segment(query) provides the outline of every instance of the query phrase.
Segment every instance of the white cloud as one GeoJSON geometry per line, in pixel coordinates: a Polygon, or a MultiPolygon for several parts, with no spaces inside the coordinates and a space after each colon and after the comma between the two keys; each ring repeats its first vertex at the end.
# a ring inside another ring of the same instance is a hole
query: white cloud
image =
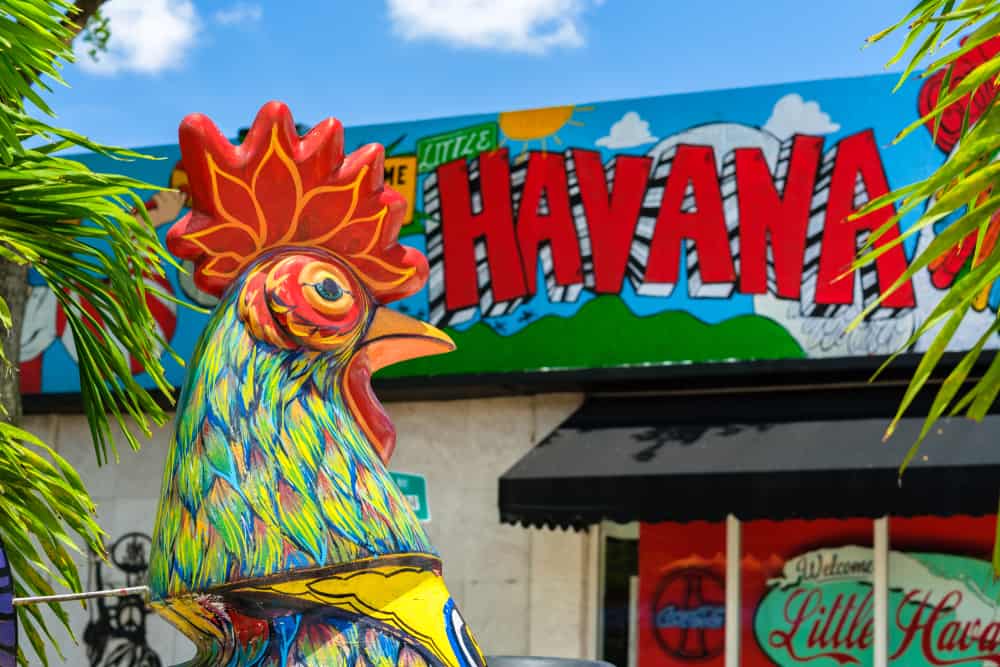
{"type": "Polygon", "coordinates": [[[408,40],[438,40],[455,46],[537,54],[544,53],[555,47],[578,47],[584,44],[581,21],[581,15],[588,6],[602,4],[588,0],[387,0],[390,20],[396,33],[408,40]]]}
{"type": "Polygon", "coordinates": [[[214,13],[213,17],[216,22],[222,25],[235,25],[260,21],[262,17],[262,9],[259,4],[237,3],[228,8],[219,10],[214,13]]]}
{"type": "Polygon", "coordinates": [[[613,124],[608,135],[597,140],[597,145],[613,149],[629,148],[657,141],[657,137],[650,134],[649,129],[649,123],[641,118],[637,112],[630,111],[625,113],[621,119],[613,124]]]}
{"type": "Polygon", "coordinates": [[[110,75],[129,71],[147,74],[153,74],[178,67],[182,63],[183,55],[192,44],[199,28],[199,17],[191,0],[110,0],[101,10],[109,20],[111,33],[106,52],[98,54],[97,63],[86,52],[88,46],[78,41],[77,61],[84,70],[95,74],[110,75]]]}
{"type": "Polygon", "coordinates": [[[831,121],[830,115],[821,110],[819,104],[814,101],[805,102],[800,95],[794,93],[783,96],[775,105],[771,115],[763,129],[782,139],[798,134],[820,135],[834,132],[840,129],[840,125],[831,121]]]}

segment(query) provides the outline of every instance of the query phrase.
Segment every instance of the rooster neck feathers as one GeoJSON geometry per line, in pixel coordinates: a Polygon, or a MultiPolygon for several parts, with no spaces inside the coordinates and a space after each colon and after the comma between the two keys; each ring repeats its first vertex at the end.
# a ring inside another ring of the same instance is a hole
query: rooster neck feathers
{"type": "Polygon", "coordinates": [[[151,586],[156,598],[209,589],[220,584],[296,569],[318,567],[372,556],[410,552],[434,553],[423,530],[350,411],[342,389],[347,359],[334,353],[303,349],[285,350],[252,338],[238,315],[236,290],[221,302],[197,348],[179,406],[174,444],[168,457],[151,563],[151,586]]]}

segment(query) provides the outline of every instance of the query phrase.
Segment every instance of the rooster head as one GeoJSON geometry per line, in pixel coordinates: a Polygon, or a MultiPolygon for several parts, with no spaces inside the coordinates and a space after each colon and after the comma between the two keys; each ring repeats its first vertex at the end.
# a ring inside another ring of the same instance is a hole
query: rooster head
{"type": "Polygon", "coordinates": [[[171,228],[166,241],[173,254],[191,263],[195,286],[218,298],[232,289],[239,317],[252,337],[279,352],[304,349],[330,354],[342,368],[343,393],[352,412],[383,461],[387,463],[395,445],[395,431],[370,387],[370,374],[390,364],[453,349],[453,342],[438,329],[388,308],[386,304],[418,292],[427,281],[428,265],[420,251],[397,243],[406,205],[401,195],[383,184],[384,148],[373,143],[345,156],[342,125],[329,118],[300,138],[288,107],[273,101],[262,108],[241,145],[232,145],[206,115],[188,115],[180,127],[180,149],[192,210],[171,228]]]}

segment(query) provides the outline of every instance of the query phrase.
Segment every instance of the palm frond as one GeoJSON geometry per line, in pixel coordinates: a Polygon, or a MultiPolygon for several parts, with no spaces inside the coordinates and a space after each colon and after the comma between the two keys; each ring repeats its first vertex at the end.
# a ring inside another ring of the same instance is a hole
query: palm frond
{"type": "MultiPolygon", "coordinates": [[[[71,553],[80,551],[77,540],[96,553],[103,554],[103,533],[94,518],[95,508],[82,482],[72,466],[42,441],[25,430],[0,420],[0,537],[5,545],[15,583],[16,595],[51,595],[56,592],[50,579],[60,586],[75,591],[81,590],[81,581],[71,553]]],[[[32,607],[18,607],[18,614],[21,627],[41,660],[47,665],[46,645],[54,643],[41,615],[32,607]]],[[[59,605],[50,605],[51,610],[67,631],[72,632],[66,612],[59,605]]]]}
{"type": "MultiPolygon", "coordinates": [[[[74,5],[64,0],[9,0],[0,16],[0,99],[23,108],[23,100],[28,100],[44,113],[51,115],[51,109],[36,89],[50,90],[49,82],[63,83],[59,70],[62,61],[72,61],[72,52],[65,43],[72,35],[62,19],[74,5]]],[[[0,113],[0,162],[8,163],[21,147],[14,120],[0,113]]]]}
{"type": "MultiPolygon", "coordinates": [[[[61,81],[60,65],[73,59],[69,44],[74,32],[66,15],[75,7],[64,0],[7,0],[0,15],[0,259],[32,266],[55,293],[72,334],[79,368],[82,399],[99,463],[116,456],[113,424],[132,447],[139,447],[135,430],[145,433],[166,421],[166,414],[149,391],[132,374],[128,357],[140,364],[157,389],[169,396],[171,391],[161,360],[161,351],[170,349],[159,335],[147,302],[146,277],[163,275],[163,263],[172,261],[161,245],[137,190],[154,190],[155,186],[118,175],[96,173],[77,161],[59,156],[66,148],[78,148],[121,160],[146,159],[133,151],[106,146],[31,116],[26,110],[28,101],[45,114],[52,114],[40,92],[61,81]]],[[[4,418],[0,423],[0,537],[6,546],[18,595],[52,595],[56,586],[78,592],[82,583],[71,554],[82,546],[101,554],[103,532],[94,520],[94,503],[73,468],[44,442],[4,418]]],[[[18,607],[19,621],[38,657],[47,665],[47,648],[56,645],[39,608],[18,607]]],[[[11,328],[11,313],[0,298],[0,328],[11,328]]],[[[65,611],[55,604],[51,612],[72,633],[65,611]]],[[[4,360],[0,349],[0,363],[17,364],[17,359],[4,360]]]]}
{"type": "MultiPolygon", "coordinates": [[[[116,454],[106,413],[125,427],[120,414],[129,413],[143,432],[149,433],[149,422],[162,423],[167,419],[161,407],[132,375],[125,354],[115,342],[141,364],[158,389],[169,395],[172,390],[158,357],[166,341],[157,339],[155,322],[146,302],[145,275],[163,275],[163,263],[173,261],[162,247],[134,189],[155,187],[117,175],[93,173],[79,162],[28,149],[8,166],[0,165],[0,240],[23,261],[31,264],[54,291],[72,329],[79,362],[82,399],[90,422],[99,462],[107,462],[109,453],[116,454]],[[83,224],[59,221],[86,220],[83,224]]],[[[139,446],[129,428],[122,429],[129,444],[139,446]]]]}
{"type": "MultiPolygon", "coordinates": [[[[885,437],[890,437],[898,421],[933,376],[953,336],[968,314],[983,308],[996,280],[1000,277],[1000,162],[995,160],[1000,149],[1000,110],[997,105],[1000,80],[1000,49],[995,45],[1000,33],[1000,0],[923,0],[902,21],[869,39],[874,42],[900,30],[908,31],[902,46],[891,62],[908,61],[897,87],[922,67],[927,67],[922,77],[941,76],[939,98],[923,116],[899,133],[897,142],[924,125],[937,141],[947,118],[956,145],[942,165],[926,178],[873,201],[855,215],[860,216],[887,205],[897,205],[895,217],[869,238],[853,267],[869,264],[888,249],[948,218],[952,221],[916,256],[900,279],[853,323],[854,327],[897,288],[954,253],[959,244],[975,244],[966,261],[968,271],[955,281],[929,316],[920,323],[910,340],[889,361],[893,361],[923,335],[934,335],[918,366],[885,437]],[[880,235],[898,223],[903,216],[919,212],[916,219],[897,239],[882,241],[880,235]],[[960,46],[949,51],[958,35],[964,35],[960,46]]],[[[996,318],[938,386],[920,435],[904,459],[900,469],[901,475],[935,422],[946,414],[962,414],[981,421],[1000,393],[1000,356],[986,351],[988,343],[996,341],[1000,320],[996,318]],[[973,370],[990,355],[994,356],[983,376],[974,379],[973,370]]],[[[1000,574],[1000,548],[993,563],[1000,574]]]]}

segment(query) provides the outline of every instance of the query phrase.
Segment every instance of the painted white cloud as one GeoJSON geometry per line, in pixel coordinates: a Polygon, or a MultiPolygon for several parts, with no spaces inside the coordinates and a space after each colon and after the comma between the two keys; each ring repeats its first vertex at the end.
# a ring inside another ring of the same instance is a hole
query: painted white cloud
{"type": "Polygon", "coordinates": [[[630,148],[657,141],[657,137],[650,134],[649,123],[641,118],[637,112],[631,111],[625,113],[621,119],[613,124],[608,135],[600,138],[596,141],[597,145],[613,149],[630,148]]]}
{"type": "Polygon", "coordinates": [[[461,47],[540,54],[557,47],[581,47],[585,41],[582,32],[582,14],[587,7],[602,4],[591,0],[505,0],[501,2],[488,0],[387,0],[388,12],[394,32],[408,40],[434,40],[461,47]]]}
{"type": "Polygon", "coordinates": [[[818,103],[814,101],[805,101],[800,95],[792,93],[780,98],[774,107],[770,117],[763,129],[782,139],[798,134],[820,135],[834,132],[840,129],[840,125],[833,122],[828,114],[822,111],[818,103]]]}
{"type": "Polygon", "coordinates": [[[111,32],[107,52],[99,54],[96,63],[86,52],[88,46],[78,41],[77,61],[84,70],[98,75],[112,75],[122,72],[135,72],[145,74],[154,74],[179,67],[182,63],[184,54],[193,43],[199,29],[200,20],[196,9],[191,0],[111,0],[101,8],[105,16],[109,19],[111,32]]]}
{"type": "Polygon", "coordinates": [[[225,26],[257,22],[261,20],[262,16],[262,7],[258,4],[238,3],[226,8],[218,10],[213,14],[213,19],[218,23],[225,26]]]}

